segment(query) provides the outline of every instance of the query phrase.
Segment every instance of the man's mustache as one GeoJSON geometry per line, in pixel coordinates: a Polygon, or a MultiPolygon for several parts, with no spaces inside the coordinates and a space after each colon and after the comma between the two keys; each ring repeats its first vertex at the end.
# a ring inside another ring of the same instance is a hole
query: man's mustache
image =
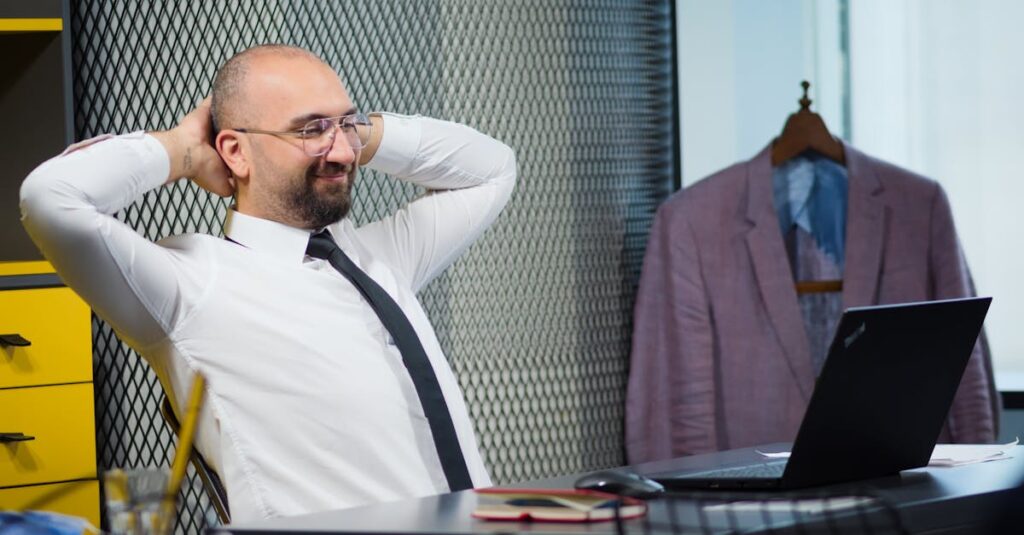
{"type": "Polygon", "coordinates": [[[307,173],[308,178],[313,178],[317,176],[334,176],[342,174],[351,174],[355,167],[354,164],[343,164],[335,162],[325,162],[311,167],[307,173]]]}

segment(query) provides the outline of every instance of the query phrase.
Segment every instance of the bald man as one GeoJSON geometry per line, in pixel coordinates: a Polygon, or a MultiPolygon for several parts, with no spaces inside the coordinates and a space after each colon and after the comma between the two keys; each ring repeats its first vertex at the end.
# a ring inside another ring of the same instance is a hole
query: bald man
{"type": "Polygon", "coordinates": [[[347,507],[490,485],[461,391],[415,294],[467,249],[496,218],[512,193],[516,172],[514,153],[503,144],[462,125],[419,117],[360,113],[332,68],[305,49],[277,45],[252,48],[235,56],[218,70],[211,99],[207,99],[169,131],[98,137],[72,146],[35,169],[20,189],[24,226],[62,278],[152,366],[179,411],[194,370],[207,376],[208,391],[196,445],[225,482],[233,522],[347,507]],[[224,237],[188,233],[150,242],[112,216],[148,192],[181,178],[236,201],[224,224],[224,237]],[[360,165],[426,188],[427,193],[385,218],[357,228],[347,216],[360,165]]]}

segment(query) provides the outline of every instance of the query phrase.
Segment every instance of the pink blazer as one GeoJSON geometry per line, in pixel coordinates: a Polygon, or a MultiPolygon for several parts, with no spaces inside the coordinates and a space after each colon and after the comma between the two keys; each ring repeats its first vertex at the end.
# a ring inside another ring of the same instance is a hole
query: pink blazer
{"type": "MultiPolygon", "coordinates": [[[[766,148],[751,160],[735,164],[673,195],[658,209],[644,262],[637,299],[626,409],[626,446],[629,463],[633,463],[794,439],[815,382],[807,338],[777,216],[773,207],[770,150],[766,148]]],[[[842,300],[846,307],[970,296],[969,274],[959,245],[947,197],[937,183],[866,155],[847,145],[845,149],[849,184],[846,254],[842,300]]],[[[976,345],[940,441],[977,443],[995,440],[994,391],[980,347],[976,345]]]]}

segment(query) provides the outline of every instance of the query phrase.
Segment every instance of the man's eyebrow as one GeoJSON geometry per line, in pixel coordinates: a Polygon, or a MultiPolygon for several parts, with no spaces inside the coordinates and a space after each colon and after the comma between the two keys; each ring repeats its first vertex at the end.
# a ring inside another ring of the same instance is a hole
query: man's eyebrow
{"type": "MultiPolygon", "coordinates": [[[[328,117],[329,116],[319,113],[309,113],[293,118],[288,124],[288,128],[299,128],[314,120],[328,117]]],[[[357,109],[353,106],[340,115],[348,115],[357,113],[357,109]]]]}

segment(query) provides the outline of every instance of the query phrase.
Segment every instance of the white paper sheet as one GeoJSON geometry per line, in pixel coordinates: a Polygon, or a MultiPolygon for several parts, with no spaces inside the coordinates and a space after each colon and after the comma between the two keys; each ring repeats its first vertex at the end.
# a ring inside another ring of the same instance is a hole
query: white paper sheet
{"type": "MultiPolygon", "coordinates": [[[[944,467],[959,466],[969,464],[1000,460],[1012,458],[1007,451],[1020,443],[1018,438],[1008,444],[986,445],[940,444],[935,446],[928,466],[944,467]]],[[[756,449],[755,451],[766,458],[775,459],[787,459],[790,455],[789,451],[777,452],[765,452],[756,449]]]]}
{"type": "Polygon", "coordinates": [[[1019,439],[1015,439],[1012,443],[1001,445],[977,445],[943,444],[936,445],[928,466],[948,467],[1007,459],[1012,458],[1008,451],[1019,443],[1019,439]]]}
{"type": "Polygon", "coordinates": [[[729,511],[736,513],[741,512],[799,513],[806,515],[840,511],[860,507],[866,507],[875,503],[875,498],[859,496],[842,496],[817,499],[755,501],[740,501],[703,506],[706,512],[729,511]]]}
{"type": "Polygon", "coordinates": [[[777,452],[763,452],[759,450],[754,450],[759,454],[767,458],[774,459],[787,459],[791,456],[789,451],[777,452]]]}

